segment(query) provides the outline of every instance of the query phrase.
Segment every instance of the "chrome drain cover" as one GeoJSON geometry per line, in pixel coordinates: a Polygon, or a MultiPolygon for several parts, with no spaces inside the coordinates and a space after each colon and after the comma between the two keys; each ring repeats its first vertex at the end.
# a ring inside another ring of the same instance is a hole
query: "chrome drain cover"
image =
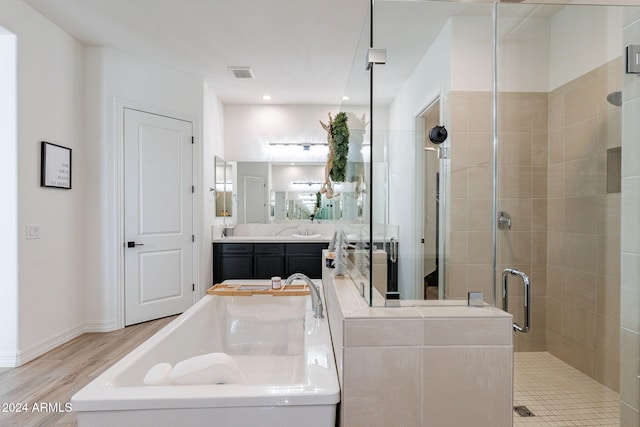
{"type": "Polygon", "coordinates": [[[519,416],[524,417],[531,417],[536,416],[525,406],[514,406],[514,410],[519,416]]]}

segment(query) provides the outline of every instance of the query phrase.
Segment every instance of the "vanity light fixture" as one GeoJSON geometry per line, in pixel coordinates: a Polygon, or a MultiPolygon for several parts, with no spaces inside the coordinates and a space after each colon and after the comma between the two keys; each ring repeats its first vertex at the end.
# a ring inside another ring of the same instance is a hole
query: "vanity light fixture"
{"type": "Polygon", "coordinates": [[[327,147],[328,145],[327,143],[305,142],[268,142],[268,145],[273,146],[301,146],[306,151],[310,150],[311,147],[327,147]]]}
{"type": "Polygon", "coordinates": [[[319,181],[296,181],[298,182],[294,182],[291,184],[298,185],[305,185],[309,186],[316,185],[320,185],[323,183],[319,181]]]}

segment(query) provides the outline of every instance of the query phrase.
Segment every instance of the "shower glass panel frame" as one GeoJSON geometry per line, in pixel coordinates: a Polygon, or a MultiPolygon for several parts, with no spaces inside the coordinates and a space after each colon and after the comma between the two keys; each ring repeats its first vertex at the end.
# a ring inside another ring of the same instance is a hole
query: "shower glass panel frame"
{"type": "Polygon", "coordinates": [[[384,150],[384,160],[388,165],[387,221],[385,228],[397,234],[387,234],[386,240],[394,239],[398,242],[397,279],[389,274],[388,283],[396,283],[403,305],[420,305],[429,295],[466,305],[468,291],[483,292],[486,303],[495,304],[492,221],[494,182],[493,158],[494,142],[491,97],[495,72],[489,60],[479,65],[479,59],[493,57],[495,42],[492,36],[494,25],[494,5],[444,2],[378,1],[373,21],[375,48],[386,48],[389,60],[385,65],[374,66],[376,75],[372,95],[373,110],[387,115],[387,121],[379,121],[372,134],[385,136],[374,141],[373,150],[384,150]],[[448,138],[440,145],[432,144],[426,136],[429,130],[420,124],[421,117],[433,103],[439,106],[439,116],[435,124],[444,125],[449,132],[448,138]],[[434,175],[425,164],[437,165],[437,184],[422,182],[424,175],[434,175]],[[467,187],[481,188],[482,199],[467,200],[467,187]],[[469,220],[468,206],[483,209],[483,214],[469,220]],[[467,124],[470,113],[477,110],[488,113],[467,124]],[[437,207],[424,212],[429,200],[438,197],[437,207]],[[408,61],[414,68],[411,74],[402,68],[408,61]],[[481,87],[488,98],[482,100],[477,94],[481,87]],[[473,238],[468,239],[469,223],[473,228],[473,238]],[[402,36],[397,29],[400,22],[406,35],[402,36]],[[398,75],[403,75],[403,85],[397,85],[398,75]],[[429,49],[420,43],[433,43],[429,49]],[[425,27],[426,20],[433,24],[425,27]]]}
{"type": "Polygon", "coordinates": [[[372,204],[379,199],[372,193],[385,187],[372,182],[375,176],[380,176],[379,172],[374,173],[373,145],[377,135],[372,135],[373,118],[370,97],[372,87],[370,70],[365,67],[365,58],[371,42],[371,22],[373,7],[371,6],[365,15],[361,27],[361,34],[355,52],[350,74],[344,93],[347,98],[341,103],[340,112],[347,114],[347,124],[349,128],[349,151],[346,170],[348,185],[356,187],[359,195],[356,199],[357,209],[362,212],[361,221],[356,228],[351,228],[349,232],[338,228],[338,233],[343,235],[347,261],[347,275],[369,305],[373,305],[373,298],[375,294],[372,290],[372,251],[375,231],[381,228],[373,225],[372,204]]]}

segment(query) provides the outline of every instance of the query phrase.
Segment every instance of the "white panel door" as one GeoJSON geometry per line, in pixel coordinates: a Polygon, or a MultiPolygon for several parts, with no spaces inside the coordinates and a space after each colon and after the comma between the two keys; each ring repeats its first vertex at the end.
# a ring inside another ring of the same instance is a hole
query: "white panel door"
{"type": "Polygon", "coordinates": [[[244,180],[245,200],[245,223],[266,223],[266,206],[264,198],[265,186],[264,179],[257,177],[246,176],[244,180]]]}
{"type": "Polygon", "coordinates": [[[124,123],[124,164],[125,222],[124,227],[125,243],[125,326],[183,312],[192,304],[193,270],[193,235],[192,146],[193,127],[191,122],[125,108],[124,123]]]}

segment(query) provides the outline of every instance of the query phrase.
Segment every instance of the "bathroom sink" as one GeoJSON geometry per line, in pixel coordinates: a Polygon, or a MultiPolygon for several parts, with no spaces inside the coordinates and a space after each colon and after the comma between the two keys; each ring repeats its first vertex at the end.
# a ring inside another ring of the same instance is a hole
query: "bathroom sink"
{"type": "Polygon", "coordinates": [[[322,235],[320,234],[311,234],[307,235],[301,234],[294,234],[296,233],[292,234],[292,237],[296,238],[307,239],[317,239],[322,237],[322,235]]]}

